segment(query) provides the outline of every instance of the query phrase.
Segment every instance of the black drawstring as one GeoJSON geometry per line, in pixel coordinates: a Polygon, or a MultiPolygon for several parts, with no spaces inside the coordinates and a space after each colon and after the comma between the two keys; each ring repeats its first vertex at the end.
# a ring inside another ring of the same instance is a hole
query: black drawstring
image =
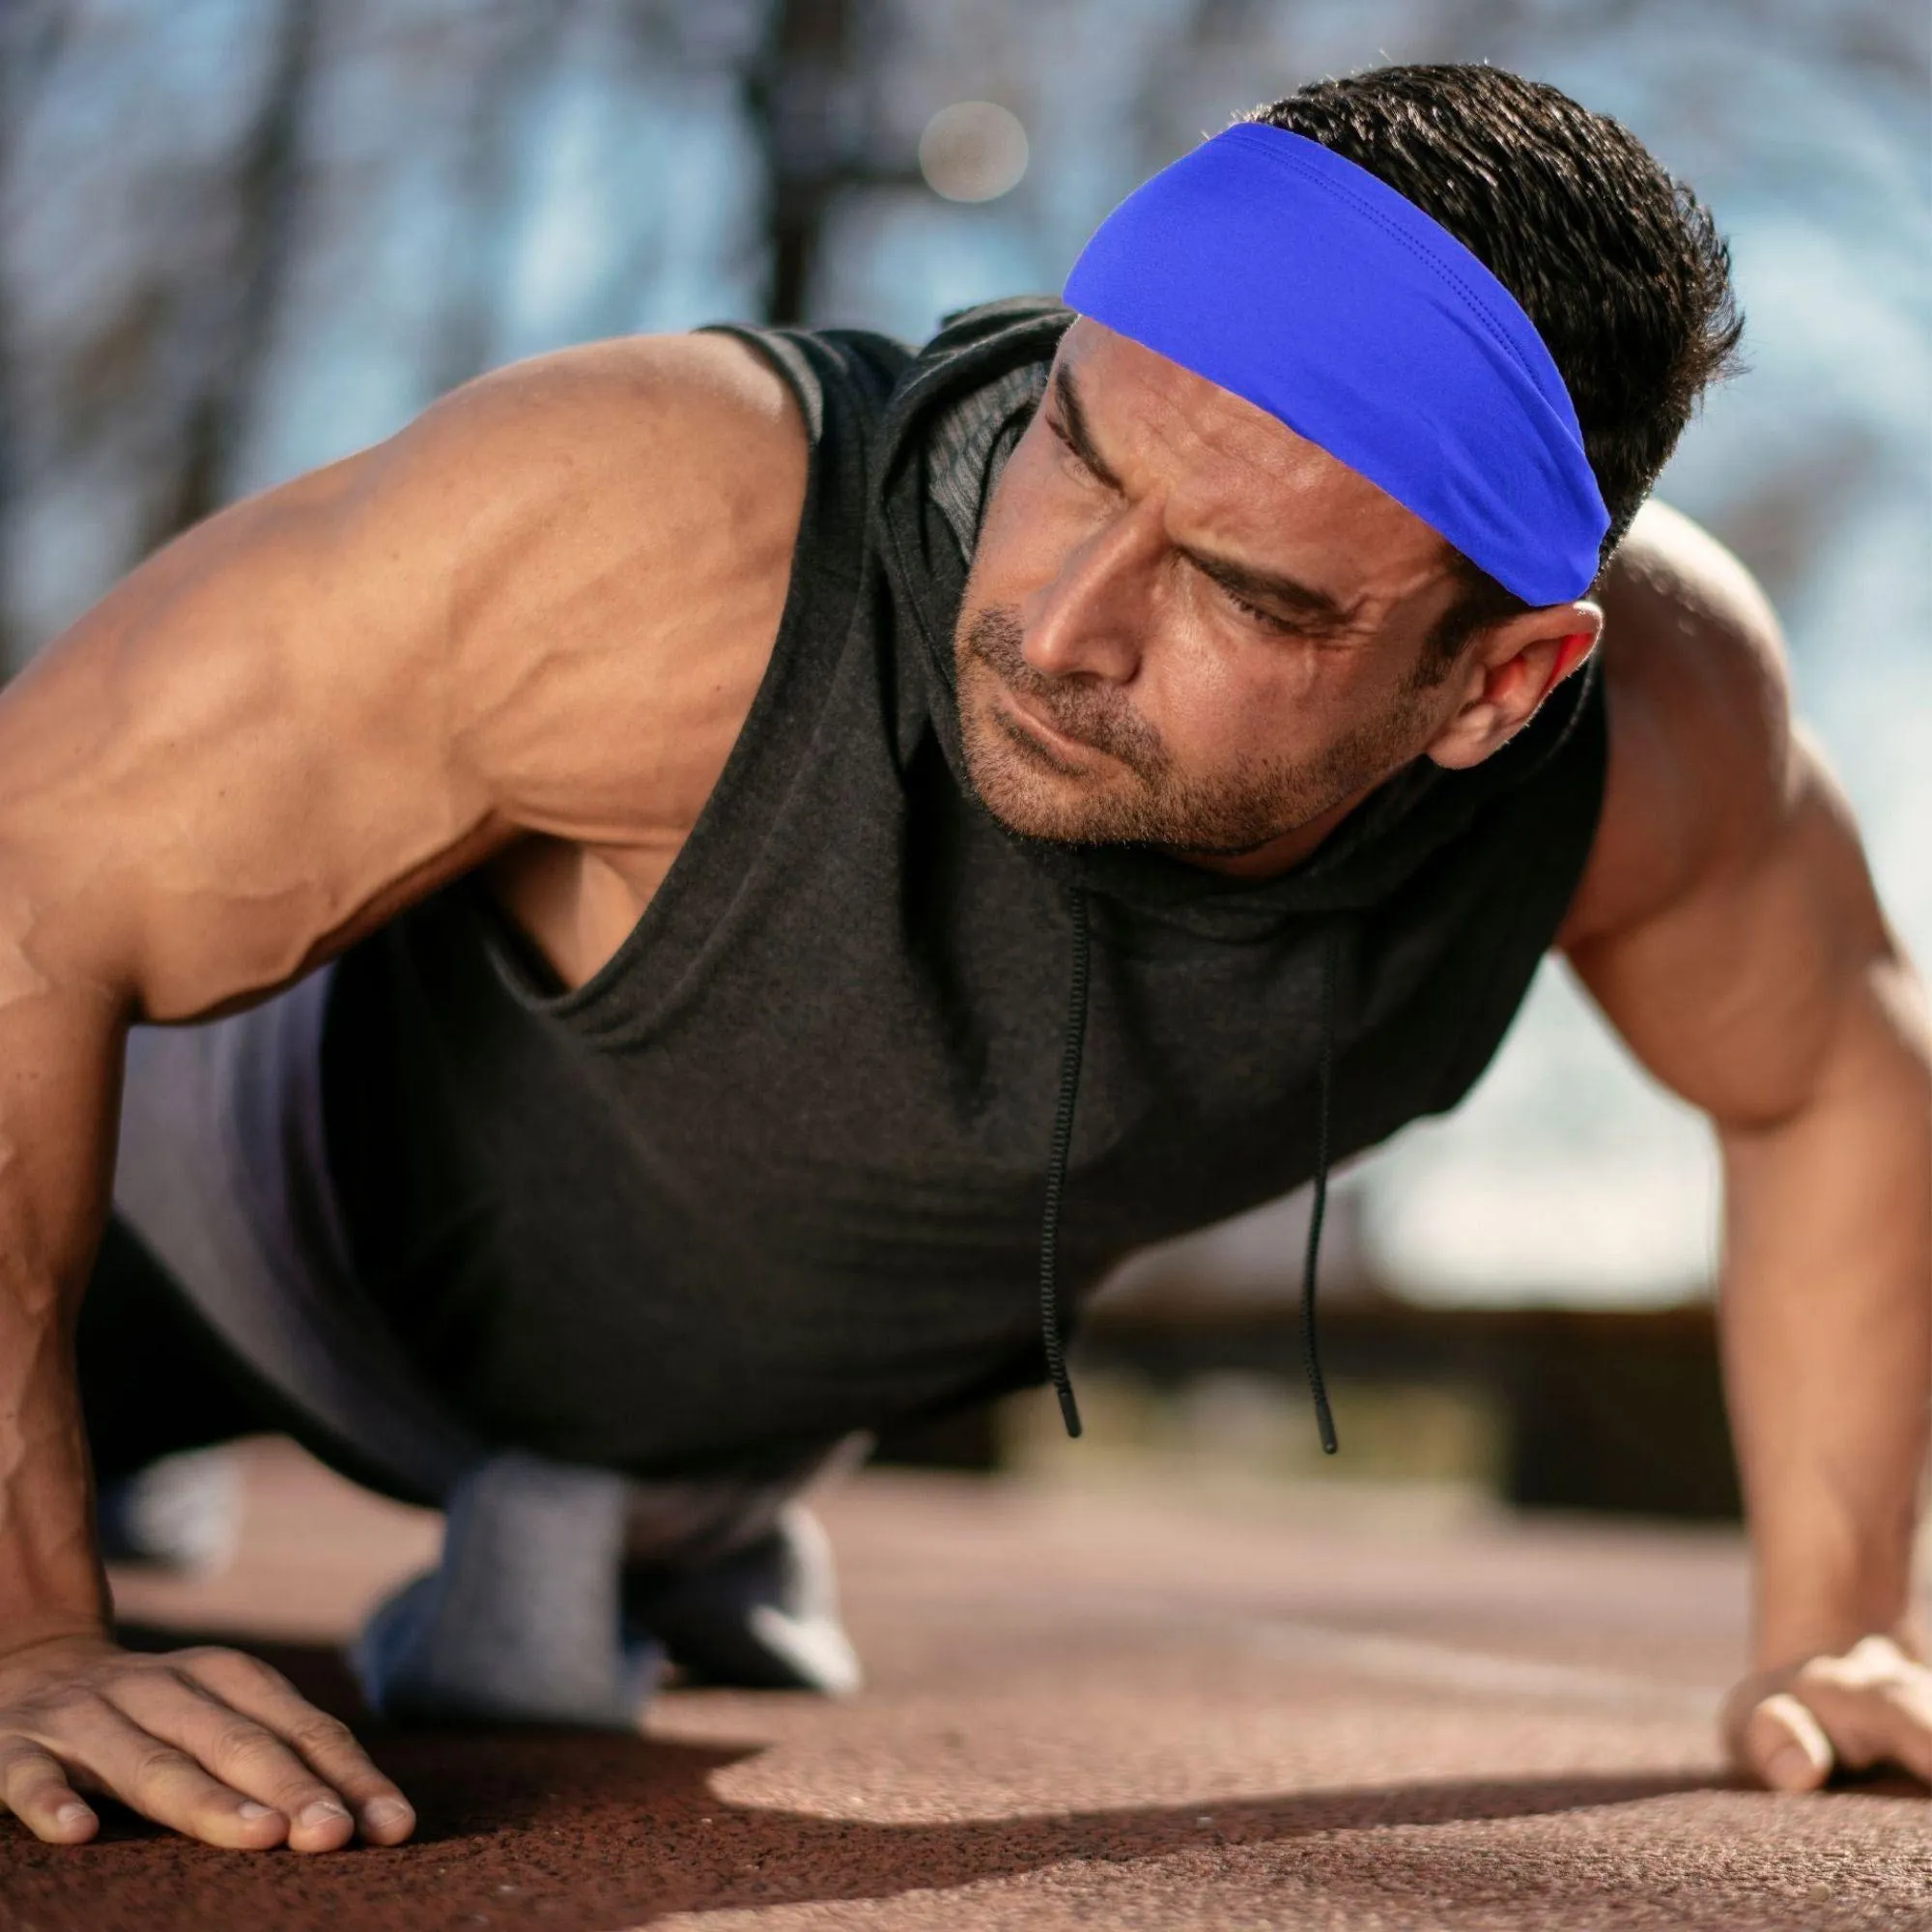
{"type": "Polygon", "coordinates": [[[1315,1303],[1320,1248],[1326,1205],[1330,1152],[1337,937],[1331,929],[1322,948],[1320,1086],[1317,1164],[1302,1287],[1302,1336],[1306,1368],[1323,1451],[1330,1455],[1337,1453],[1338,1443],[1320,1362],[1317,1341],[1315,1303]]]}
{"type": "MultiPolygon", "coordinates": [[[[1072,975],[1039,1247],[1039,1297],[1041,1335],[1047,1368],[1069,1436],[1078,1437],[1083,1430],[1065,1358],[1065,1342],[1057,1291],[1058,1235],[1084,1048],[1090,970],[1088,907],[1085,893],[1075,888],[1068,895],[1072,931],[1072,975]]],[[[1337,936],[1331,931],[1322,948],[1321,1039],[1317,1163],[1302,1288],[1302,1333],[1306,1369],[1324,1454],[1337,1454],[1338,1442],[1319,1357],[1315,1306],[1320,1249],[1326,1208],[1330,1160],[1337,936]]]]}
{"type": "Polygon", "coordinates": [[[1069,1436],[1079,1437],[1082,1427],[1066,1367],[1056,1279],[1059,1226],[1084,1046],[1088,999],[1089,962],[1088,910],[1085,893],[1075,888],[1068,895],[1072,928],[1072,982],[1065,1032],[1058,1100],[1048,1167],[1044,1214],[1039,1248],[1039,1292],[1041,1333],[1048,1371],[1069,1436]]]}

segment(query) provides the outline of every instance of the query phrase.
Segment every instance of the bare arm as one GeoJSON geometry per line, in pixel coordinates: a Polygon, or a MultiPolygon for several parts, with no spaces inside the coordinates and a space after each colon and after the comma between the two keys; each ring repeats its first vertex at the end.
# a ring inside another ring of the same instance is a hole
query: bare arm
{"type": "Polygon", "coordinates": [[[1878,907],[1849,810],[1815,749],[1791,729],[1776,621],[1739,564],[1686,520],[1654,512],[1604,603],[1613,752],[1603,831],[1563,941],[1582,980],[1645,1065],[1712,1118],[1720,1142],[1727,1198],[1719,1314],[1727,1393],[1754,1550],[1754,1675],[1729,1712],[1734,1749],[1760,1776],[1788,1785],[1819,1782],[1835,1757],[1856,1766],[1889,1757],[1932,1780],[1932,1684],[1908,1625],[1912,1556],[1932,1411],[1932,1049],[1921,993],[1878,907]]]}
{"type": "Polygon", "coordinates": [[[262,1667],[224,1652],[137,1664],[106,1643],[104,1586],[91,1538],[86,1451],[70,1363],[73,1320],[105,1214],[126,1026],[210,1015],[272,992],[468,866],[525,846],[554,853],[538,943],[582,944],[571,922],[589,868],[644,897],[722,766],[771,647],[803,486],[803,440],[775,378],[721,338],[606,345],[500,374],[451,397],[392,441],[224,512],[148,561],[0,696],[0,1797],[44,1837],[85,1838],[95,1824],[72,1787],[89,1781],[212,1843],[326,1848],[349,1835],[347,1813],[288,1822],[341,1794],[377,1837],[406,1833],[409,1813],[367,1809],[399,1797],[342,1734],[262,1667]]]}

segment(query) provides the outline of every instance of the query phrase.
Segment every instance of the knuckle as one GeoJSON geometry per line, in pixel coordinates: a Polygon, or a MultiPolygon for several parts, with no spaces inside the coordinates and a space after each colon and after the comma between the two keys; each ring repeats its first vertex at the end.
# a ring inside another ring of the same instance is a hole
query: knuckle
{"type": "Polygon", "coordinates": [[[1854,1688],[1858,1676],[1847,1659],[1835,1656],[1822,1656],[1806,1661],[1794,1675],[1793,1688],[1804,1689],[1823,1688],[1836,1690],[1854,1688]]]}
{"type": "Polygon", "coordinates": [[[221,1666],[243,1660],[243,1654],[225,1646],[207,1644],[185,1646],[171,1653],[172,1661],[179,1665],[188,1667],[211,1664],[221,1666]]]}
{"type": "Polygon", "coordinates": [[[260,1726],[246,1719],[238,1718],[222,1722],[211,1740],[210,1750],[213,1757],[221,1763],[243,1763],[279,1760],[285,1753],[277,1741],[260,1726]]]}
{"type": "Polygon", "coordinates": [[[151,1696],[158,1692],[173,1700],[190,1699],[199,1705],[209,1702],[207,1689],[185,1670],[175,1666],[171,1659],[167,1664],[157,1669],[128,1674],[122,1687],[124,1690],[131,1690],[151,1696]]]}
{"type": "Polygon", "coordinates": [[[183,1656],[200,1675],[211,1681],[218,1680],[270,1691],[287,1690],[289,1682],[283,1674],[262,1660],[246,1653],[223,1647],[204,1646],[183,1656]]]}
{"type": "Polygon", "coordinates": [[[176,1747],[156,1742],[151,1742],[134,1749],[128,1767],[128,1776],[136,1787],[146,1787],[177,1778],[183,1772],[196,1769],[188,1758],[176,1747]]]}
{"type": "Polygon", "coordinates": [[[0,1740],[0,1790],[18,1792],[43,1779],[50,1771],[58,1772],[54,1762],[44,1750],[25,1740],[0,1740]]]}
{"type": "Polygon", "coordinates": [[[347,1724],[326,1714],[316,1713],[305,1718],[293,1728],[291,1735],[296,1747],[304,1753],[335,1754],[355,1748],[354,1736],[347,1724]]]}
{"type": "Polygon", "coordinates": [[[269,1663],[257,1658],[237,1654],[233,1672],[238,1678],[264,1692],[276,1693],[291,1693],[294,1687],[284,1673],[269,1663]]]}
{"type": "Polygon", "coordinates": [[[102,1672],[97,1681],[99,1690],[105,1700],[112,1703],[131,1692],[137,1696],[146,1688],[171,1677],[173,1673],[163,1666],[158,1669],[145,1660],[131,1660],[102,1672]]]}
{"type": "Polygon", "coordinates": [[[49,1688],[28,1703],[26,1710],[32,1719],[39,1719],[34,1728],[63,1729],[99,1717],[104,1706],[104,1699],[90,1686],[68,1684],[49,1688]]]}

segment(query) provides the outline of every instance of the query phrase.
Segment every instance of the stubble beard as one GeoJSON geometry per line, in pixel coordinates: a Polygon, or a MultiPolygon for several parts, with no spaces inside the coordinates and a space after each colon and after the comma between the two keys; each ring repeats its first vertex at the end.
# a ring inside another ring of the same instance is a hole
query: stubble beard
{"type": "Polygon", "coordinates": [[[1310,824],[1381,781],[1415,754],[1421,707],[1411,688],[1382,717],[1351,730],[1314,758],[1249,757],[1210,781],[1178,772],[1164,740],[1117,688],[1094,677],[1057,678],[1037,671],[1024,658],[1024,630],[1012,609],[990,605],[963,620],[954,641],[961,735],[969,778],[986,809],[1012,832],[1064,843],[1154,847],[1181,856],[1238,856],[1254,852],[1310,824]],[[1022,697],[1060,733],[1114,760],[1099,779],[1054,756],[1049,749],[1008,723],[990,700],[998,688],[1022,697]]]}

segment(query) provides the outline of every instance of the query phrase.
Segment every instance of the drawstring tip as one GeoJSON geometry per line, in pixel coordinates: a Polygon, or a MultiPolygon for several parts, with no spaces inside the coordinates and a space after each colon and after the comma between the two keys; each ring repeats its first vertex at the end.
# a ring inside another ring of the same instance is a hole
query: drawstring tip
{"type": "Polygon", "coordinates": [[[1316,1304],[1321,1237],[1327,1204],[1332,1148],[1333,1065],[1335,1043],[1334,1013],[1337,946],[1332,928],[1322,952],[1321,989],[1321,1054],[1320,1073],[1317,1160],[1302,1279],[1302,1337],[1306,1371],[1323,1454],[1335,1456],[1339,1447],[1321,1364],[1317,1338],[1316,1304]]]}
{"type": "Polygon", "coordinates": [[[1077,1438],[1084,1433],[1081,1420],[1070,1384],[1062,1381],[1056,1389],[1061,1411],[1068,1437],[1077,1438]]]}
{"type": "Polygon", "coordinates": [[[1088,914],[1085,894],[1076,890],[1068,897],[1072,939],[1072,974],[1055,1121],[1048,1160],[1038,1261],[1040,1336],[1047,1379],[1054,1385],[1068,1437],[1080,1437],[1082,1426],[1065,1362],[1065,1339],[1058,1299],[1057,1272],[1061,1212],[1069,1156],[1086,1027],[1090,963],[1088,914]]]}

